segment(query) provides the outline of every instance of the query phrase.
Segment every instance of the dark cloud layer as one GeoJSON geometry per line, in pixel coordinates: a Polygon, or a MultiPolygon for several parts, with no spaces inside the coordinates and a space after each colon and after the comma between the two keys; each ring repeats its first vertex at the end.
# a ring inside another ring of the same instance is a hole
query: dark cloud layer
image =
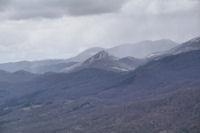
{"type": "Polygon", "coordinates": [[[0,0],[0,12],[4,10],[9,4],[10,2],[10,0],[0,0]]]}
{"type": "Polygon", "coordinates": [[[111,13],[119,10],[128,0],[30,0],[32,1],[26,0],[1,0],[0,2],[0,6],[1,12],[2,12],[7,15],[5,16],[4,14],[4,18],[15,19],[39,18],[52,18],[61,17],[67,15],[75,16],[92,15],[98,14],[111,13]]]}
{"type": "Polygon", "coordinates": [[[120,9],[122,6],[127,0],[88,0],[82,1],[84,0],[79,0],[73,1],[75,0],[70,0],[69,2],[65,3],[68,10],[71,15],[83,15],[94,14],[98,14],[105,13],[114,12],[120,9]]]}

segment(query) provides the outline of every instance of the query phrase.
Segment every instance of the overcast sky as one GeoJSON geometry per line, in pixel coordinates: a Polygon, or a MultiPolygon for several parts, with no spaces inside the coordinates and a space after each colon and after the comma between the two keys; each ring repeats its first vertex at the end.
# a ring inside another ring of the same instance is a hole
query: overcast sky
{"type": "Polygon", "coordinates": [[[0,62],[6,62],[24,60],[37,60],[51,58],[66,58],[71,57],[88,48],[97,46],[106,48],[126,43],[132,43],[144,40],[155,40],[164,38],[168,38],[178,42],[182,42],[197,36],[200,36],[200,0],[0,0],[0,62]]]}

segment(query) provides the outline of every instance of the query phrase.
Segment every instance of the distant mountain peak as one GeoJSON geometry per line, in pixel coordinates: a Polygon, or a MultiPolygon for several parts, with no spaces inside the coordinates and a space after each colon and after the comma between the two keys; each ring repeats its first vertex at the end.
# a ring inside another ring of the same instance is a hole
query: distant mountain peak
{"type": "Polygon", "coordinates": [[[118,58],[111,55],[107,52],[107,51],[103,50],[99,52],[85,61],[84,63],[91,63],[95,61],[107,59],[105,60],[117,60],[118,58]]]}
{"type": "Polygon", "coordinates": [[[89,58],[85,61],[81,63],[75,65],[70,68],[63,70],[66,71],[75,71],[87,68],[93,68],[102,69],[110,71],[118,71],[116,72],[122,71],[126,71],[135,69],[139,64],[144,63],[139,60],[132,57],[127,57],[130,59],[124,60],[126,59],[122,60],[114,56],[113,56],[106,51],[104,50],[101,51],[89,58]]]}
{"type": "Polygon", "coordinates": [[[103,50],[99,52],[93,56],[93,58],[98,59],[106,58],[110,56],[110,54],[104,50],[103,50]]]}

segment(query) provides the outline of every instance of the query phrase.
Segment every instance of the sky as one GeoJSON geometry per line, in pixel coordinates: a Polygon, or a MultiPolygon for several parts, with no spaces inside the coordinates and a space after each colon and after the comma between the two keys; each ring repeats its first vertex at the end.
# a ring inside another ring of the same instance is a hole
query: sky
{"type": "Polygon", "coordinates": [[[25,60],[40,60],[45,59],[68,58],[74,56],[87,48],[98,47],[108,48],[122,44],[140,42],[138,41],[147,40],[170,39],[180,43],[195,37],[200,36],[200,0],[0,0],[0,63],[7,62],[25,60]]]}

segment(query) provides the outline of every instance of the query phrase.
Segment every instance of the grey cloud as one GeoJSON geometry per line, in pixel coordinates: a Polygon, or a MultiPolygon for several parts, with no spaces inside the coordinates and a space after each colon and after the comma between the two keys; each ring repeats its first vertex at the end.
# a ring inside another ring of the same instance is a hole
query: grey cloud
{"type": "Polygon", "coordinates": [[[65,4],[68,9],[69,14],[74,15],[81,15],[98,14],[112,12],[119,10],[122,6],[127,0],[88,0],[82,1],[84,0],[79,0],[73,1],[75,0],[71,0],[67,3],[65,3],[65,4]]]}
{"type": "Polygon", "coordinates": [[[6,7],[7,9],[8,4],[9,6],[10,0],[0,0],[0,12],[4,10],[6,7]]]}
{"type": "Polygon", "coordinates": [[[9,19],[19,19],[38,18],[52,18],[61,17],[66,15],[75,16],[79,16],[90,15],[99,14],[110,13],[118,11],[128,0],[36,0],[32,1],[22,0],[6,0],[2,0],[0,4],[5,5],[6,3],[10,3],[5,7],[0,5],[0,9],[4,7],[4,11],[4,12],[9,19]]]}

